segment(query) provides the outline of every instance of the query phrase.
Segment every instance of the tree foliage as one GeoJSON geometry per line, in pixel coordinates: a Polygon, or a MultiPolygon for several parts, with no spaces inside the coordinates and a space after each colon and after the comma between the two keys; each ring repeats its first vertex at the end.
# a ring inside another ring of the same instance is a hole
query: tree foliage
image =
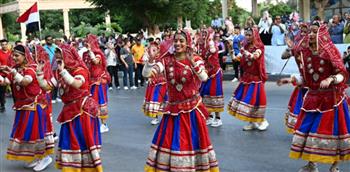
{"type": "Polygon", "coordinates": [[[146,0],[134,0],[130,1],[120,0],[88,0],[105,10],[109,10],[112,15],[120,16],[120,19],[126,21],[128,20],[137,25],[145,27],[150,27],[157,24],[160,25],[169,23],[169,21],[176,21],[177,17],[181,17],[191,20],[193,25],[196,26],[200,25],[206,18],[207,12],[209,9],[209,0],[146,0]]]}

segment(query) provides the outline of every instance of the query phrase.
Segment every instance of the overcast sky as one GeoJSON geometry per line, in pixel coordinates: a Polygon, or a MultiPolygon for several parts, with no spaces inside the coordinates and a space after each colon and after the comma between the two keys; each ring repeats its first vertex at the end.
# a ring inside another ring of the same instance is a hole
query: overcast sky
{"type": "MultiPolygon", "coordinates": [[[[246,10],[250,12],[251,12],[252,8],[251,0],[235,0],[238,6],[245,9],[246,10]]],[[[258,3],[264,2],[266,0],[258,0],[258,3]]],[[[288,0],[283,0],[286,1],[288,0]]]]}

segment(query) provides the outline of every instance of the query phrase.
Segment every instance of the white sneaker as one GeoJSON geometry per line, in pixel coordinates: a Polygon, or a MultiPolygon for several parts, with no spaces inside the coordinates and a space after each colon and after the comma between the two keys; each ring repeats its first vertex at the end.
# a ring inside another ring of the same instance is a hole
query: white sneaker
{"type": "Polygon", "coordinates": [[[159,122],[158,118],[153,118],[150,123],[153,125],[157,125],[159,122]]]}
{"type": "Polygon", "coordinates": [[[59,98],[56,98],[57,102],[61,102],[63,101],[59,98]]]}
{"type": "Polygon", "coordinates": [[[112,91],[113,89],[113,87],[109,87],[109,91],[112,91]]]}
{"type": "Polygon", "coordinates": [[[31,168],[34,168],[38,163],[39,165],[40,160],[37,159],[31,162],[27,163],[24,164],[24,168],[29,168],[27,169],[31,168]]]}
{"type": "Polygon", "coordinates": [[[133,86],[129,89],[134,90],[138,89],[137,88],[136,86],[133,86]]]}
{"type": "Polygon", "coordinates": [[[58,101],[55,100],[52,100],[51,103],[54,104],[58,101]]]}
{"type": "Polygon", "coordinates": [[[100,128],[100,132],[103,133],[105,133],[109,131],[109,129],[107,125],[108,124],[101,124],[100,128]]]}
{"type": "Polygon", "coordinates": [[[314,163],[310,163],[310,162],[307,164],[301,168],[300,168],[298,172],[319,172],[316,164],[314,163]]]}
{"type": "Polygon", "coordinates": [[[262,121],[264,122],[259,123],[257,129],[261,131],[263,131],[267,130],[267,129],[269,125],[269,122],[268,124],[267,120],[262,121]]]}
{"type": "Polygon", "coordinates": [[[40,171],[44,170],[51,162],[52,164],[52,158],[50,156],[46,156],[46,157],[39,161],[39,163],[32,169],[37,172],[40,171]]]}
{"type": "Polygon", "coordinates": [[[206,125],[211,125],[214,121],[216,119],[209,117],[206,121],[206,125]]]}
{"type": "Polygon", "coordinates": [[[236,79],[235,77],[232,81],[233,83],[238,81],[237,77],[236,79]]]}
{"type": "Polygon", "coordinates": [[[116,88],[119,90],[122,88],[119,86],[116,88]]]}
{"type": "Polygon", "coordinates": [[[215,119],[213,123],[212,121],[211,127],[219,127],[223,125],[222,120],[220,119],[215,119]]]}
{"type": "Polygon", "coordinates": [[[243,127],[243,131],[248,131],[256,129],[256,125],[254,123],[250,122],[248,124],[243,127]]]}
{"type": "Polygon", "coordinates": [[[126,85],[124,88],[124,90],[128,90],[129,89],[126,85]]]}

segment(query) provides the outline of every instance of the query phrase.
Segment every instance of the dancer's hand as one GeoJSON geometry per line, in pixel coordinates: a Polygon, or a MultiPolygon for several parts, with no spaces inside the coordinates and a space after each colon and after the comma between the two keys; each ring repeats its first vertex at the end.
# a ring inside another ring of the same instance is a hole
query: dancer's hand
{"type": "Polygon", "coordinates": [[[13,69],[6,65],[1,65],[0,67],[0,71],[7,73],[10,73],[12,70],[13,69]]]}
{"type": "Polygon", "coordinates": [[[329,87],[329,85],[333,82],[333,78],[327,78],[323,80],[322,80],[320,84],[320,88],[324,89],[329,87]]]}
{"type": "Polygon", "coordinates": [[[63,70],[65,66],[63,60],[57,60],[58,68],[59,71],[62,71],[63,70]]]}
{"type": "Polygon", "coordinates": [[[151,46],[148,48],[149,62],[152,63],[153,63],[155,59],[158,54],[158,52],[159,52],[157,47],[155,46],[151,46]]]}
{"type": "Polygon", "coordinates": [[[281,85],[287,84],[292,82],[290,78],[282,78],[278,80],[277,83],[278,86],[283,86],[281,85]]]}

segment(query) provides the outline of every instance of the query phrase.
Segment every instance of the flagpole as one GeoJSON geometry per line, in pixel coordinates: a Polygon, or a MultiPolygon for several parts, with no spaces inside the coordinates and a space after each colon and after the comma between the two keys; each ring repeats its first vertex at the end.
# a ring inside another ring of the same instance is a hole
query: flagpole
{"type": "Polygon", "coordinates": [[[39,26],[39,40],[41,43],[42,38],[41,29],[41,23],[40,14],[40,10],[39,6],[40,8],[39,1],[38,0],[36,1],[37,3],[38,8],[39,20],[39,24],[38,22],[39,26]]]}

